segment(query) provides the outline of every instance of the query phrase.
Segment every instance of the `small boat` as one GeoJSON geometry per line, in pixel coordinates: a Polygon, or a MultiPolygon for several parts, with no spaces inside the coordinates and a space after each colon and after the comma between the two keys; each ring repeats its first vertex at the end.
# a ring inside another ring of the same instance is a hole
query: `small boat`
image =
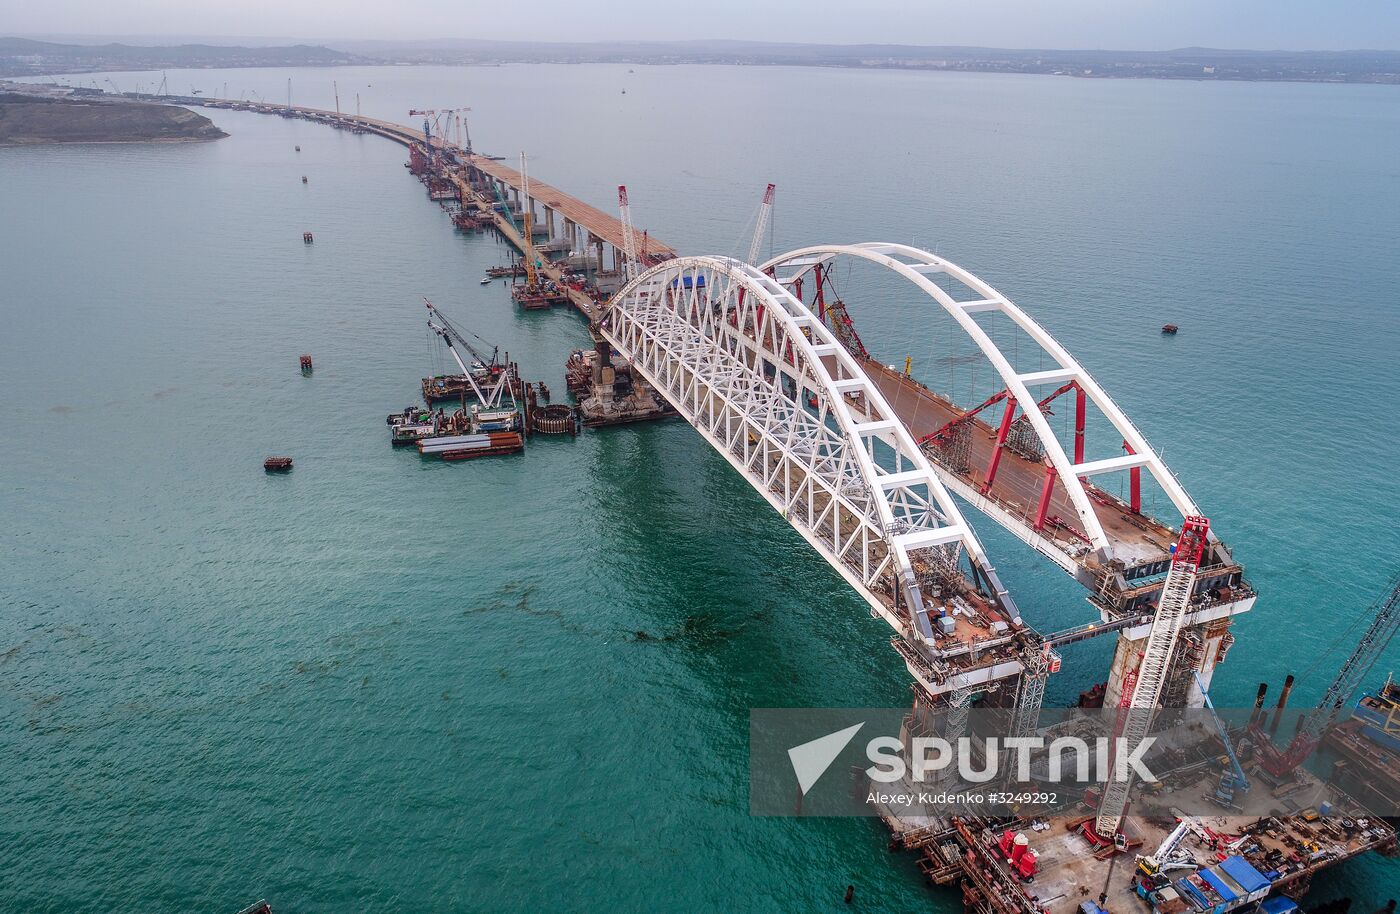
{"type": "Polygon", "coordinates": [[[489,285],[494,281],[492,277],[487,276],[480,279],[480,284],[484,286],[489,285]]]}
{"type": "Polygon", "coordinates": [[[1169,323],[1164,325],[1161,329],[1161,333],[1168,335],[1175,335],[1179,329],[1178,325],[1169,323]]]}
{"type": "Polygon", "coordinates": [[[264,460],[264,469],[268,472],[286,472],[291,470],[294,462],[290,456],[270,456],[264,460]]]}

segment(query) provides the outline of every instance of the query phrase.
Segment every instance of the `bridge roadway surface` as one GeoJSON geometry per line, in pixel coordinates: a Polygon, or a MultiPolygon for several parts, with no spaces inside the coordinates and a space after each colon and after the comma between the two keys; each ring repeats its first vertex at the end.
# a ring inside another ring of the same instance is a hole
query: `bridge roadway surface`
{"type": "MultiPolygon", "coordinates": [[[[862,365],[917,441],[941,428],[964,412],[917,382],[871,359],[862,365]]],[[[1129,561],[1145,561],[1167,554],[1176,537],[1171,530],[1146,515],[1132,512],[1130,507],[1105,494],[1093,500],[1094,511],[1112,544],[1115,555],[1129,561]]],[[[1043,465],[1004,448],[989,497],[1030,525],[1034,523],[1045,477],[1043,465]]],[[[997,430],[977,416],[971,420],[969,470],[954,474],[979,490],[996,444],[997,430]]],[[[1046,515],[1054,521],[1044,531],[1057,540],[1085,542],[1084,532],[1076,522],[1076,509],[1063,485],[1055,482],[1046,515]]],[[[1090,488],[1091,497],[1099,490],[1090,488]]]]}
{"type": "MultiPolygon", "coordinates": [[[[962,411],[917,382],[871,359],[862,365],[916,440],[937,430],[962,411]]],[[[1144,560],[1167,553],[1175,536],[1170,529],[1110,497],[1095,500],[1095,512],[1119,557],[1144,560]]],[[[1005,449],[989,497],[1028,524],[1034,522],[1045,476],[1042,465],[1005,449]]],[[[626,250],[621,220],[548,184],[531,179],[529,196],[619,250],[626,250]]],[[[296,116],[319,122],[358,127],[408,146],[425,143],[423,131],[385,120],[294,105],[296,116]]],[[[464,149],[434,137],[433,145],[523,194],[525,181],[518,170],[482,155],[468,155],[464,149]]],[[[984,478],[979,468],[988,466],[997,431],[979,417],[972,419],[970,470],[955,474],[979,489],[984,478]]],[[[1059,521],[1045,531],[1056,539],[1073,543],[1083,541],[1084,534],[1073,522],[1077,515],[1063,484],[1055,483],[1047,515],[1059,521]]],[[[181,103],[275,114],[285,113],[288,107],[219,99],[181,98],[181,103]]],[[[496,218],[496,225],[516,248],[523,250],[523,239],[506,218],[496,218]]],[[[675,256],[675,250],[649,235],[646,253],[663,258],[675,256]]],[[[591,315],[592,301],[580,291],[569,289],[570,300],[584,315],[591,315]]],[[[478,199],[478,207],[495,215],[489,201],[481,200],[465,181],[455,180],[460,188],[478,199]]],[[[545,269],[545,274],[559,280],[558,270],[545,269]]]]}
{"type": "MultiPolygon", "coordinates": [[[[620,251],[626,248],[621,220],[548,184],[532,179],[529,183],[529,196],[538,203],[549,208],[620,251]]],[[[298,106],[294,106],[292,110],[302,117],[318,121],[356,125],[406,146],[425,143],[425,135],[421,130],[384,120],[298,106]]],[[[522,193],[525,181],[520,172],[499,161],[479,155],[468,155],[464,149],[436,137],[431,141],[434,147],[451,153],[460,161],[522,193]]],[[[219,108],[230,108],[277,114],[287,110],[287,106],[258,104],[228,100],[193,98],[179,101],[219,108]]],[[[647,253],[662,259],[674,257],[676,252],[666,245],[648,236],[647,253]]]]}

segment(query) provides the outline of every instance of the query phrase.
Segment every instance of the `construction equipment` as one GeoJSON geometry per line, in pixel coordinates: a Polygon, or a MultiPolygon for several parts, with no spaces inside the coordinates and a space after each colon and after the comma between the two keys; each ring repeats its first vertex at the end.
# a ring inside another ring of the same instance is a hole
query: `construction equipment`
{"type": "Polygon", "coordinates": [[[1234,807],[1234,795],[1236,791],[1245,792],[1250,791],[1250,783],[1239,760],[1225,724],[1218,715],[1205,682],[1198,671],[1193,670],[1192,674],[1202,694],[1205,706],[1210,712],[1218,733],[1225,747],[1231,767],[1229,771],[1223,772],[1214,797],[1218,804],[1227,809],[1234,807]]]}
{"type": "Polygon", "coordinates": [[[520,155],[520,171],[522,179],[523,239],[525,249],[524,254],[526,269],[526,287],[533,290],[538,284],[536,257],[533,241],[532,213],[533,207],[530,195],[526,156],[523,150],[520,155]]]}
{"type": "Polygon", "coordinates": [[[630,212],[630,206],[626,186],[618,185],[618,194],[620,217],[623,229],[624,247],[624,280],[629,282],[636,277],[639,271],[638,264],[638,255],[636,239],[630,212]]]}
{"type": "MultiPolygon", "coordinates": [[[[828,326],[844,348],[859,360],[869,360],[870,356],[859,336],[842,300],[836,292],[830,273],[832,264],[818,264],[814,272],[815,286],[814,306],[818,317],[828,326]],[[832,290],[833,296],[831,302],[827,301],[826,291],[829,286],[832,290]]],[[[801,299],[801,285],[800,280],[793,291],[801,299]]]]}
{"type": "Polygon", "coordinates": [[[462,148],[467,156],[474,155],[467,120],[462,114],[472,111],[471,107],[464,107],[464,108],[454,109],[457,113],[455,118],[458,134],[457,145],[462,148]]]}
{"type": "Polygon", "coordinates": [[[1173,868],[1186,862],[1176,852],[1181,843],[1192,830],[1191,820],[1183,819],[1152,854],[1138,856],[1138,870],[1146,876],[1152,876],[1165,869],[1173,868]]]}
{"type": "MultiPolygon", "coordinates": [[[[1185,616],[1194,590],[1199,564],[1207,542],[1210,522],[1204,516],[1192,515],[1184,519],[1178,541],[1172,549],[1172,558],[1160,600],[1146,642],[1118,745],[1118,752],[1131,753],[1140,744],[1150,728],[1185,616]]],[[[1131,780],[1129,771],[1121,778],[1110,776],[1105,785],[1093,831],[1100,841],[1114,840],[1127,804],[1131,780]]]]}
{"type": "Polygon", "coordinates": [[[430,169],[434,160],[434,153],[432,141],[432,124],[430,117],[435,116],[437,112],[432,110],[410,109],[409,117],[422,116],[424,119],[423,124],[424,146],[430,169]]]}
{"type": "Polygon", "coordinates": [[[1300,728],[1286,749],[1276,748],[1264,727],[1262,716],[1249,727],[1249,735],[1259,754],[1258,766],[1273,777],[1280,778],[1289,774],[1306,760],[1321,741],[1327,730],[1339,717],[1343,708],[1350,705],[1357,691],[1400,626],[1400,574],[1390,581],[1390,590],[1374,604],[1375,616],[1316,708],[1300,722],[1300,728]]]}
{"type": "MultiPolygon", "coordinates": [[[[492,344],[492,352],[489,358],[476,348],[472,344],[463,333],[446,319],[425,295],[423,299],[432,316],[441,324],[451,338],[462,345],[482,366],[494,370],[499,368],[499,347],[492,344]]],[[[471,334],[481,345],[490,345],[475,334],[471,334]]]]}
{"type": "Polygon", "coordinates": [[[751,264],[757,264],[764,233],[768,225],[774,200],[775,188],[774,183],[769,183],[766,188],[758,215],[748,254],[747,262],[751,264]]]}
{"type": "Polygon", "coordinates": [[[428,322],[429,328],[442,339],[481,404],[487,409],[499,407],[503,391],[509,392],[510,371],[501,369],[496,362],[496,351],[494,347],[490,362],[467,341],[466,337],[437,310],[431,301],[424,295],[423,299],[430,315],[428,322]],[[470,369],[455,348],[454,342],[461,343],[477,361],[470,369]],[[478,376],[487,385],[494,380],[488,392],[478,382],[478,376]]]}

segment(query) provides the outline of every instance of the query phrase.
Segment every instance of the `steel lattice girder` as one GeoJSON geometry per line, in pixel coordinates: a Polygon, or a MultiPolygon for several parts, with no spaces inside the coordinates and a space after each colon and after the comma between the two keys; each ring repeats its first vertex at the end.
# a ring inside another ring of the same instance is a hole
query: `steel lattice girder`
{"type": "MultiPolygon", "coordinates": [[[[945,310],[985,355],[1017,403],[1035,403],[1030,386],[1074,380],[1132,450],[1127,456],[1076,464],[1069,458],[1040,410],[1031,409],[1024,414],[1071,499],[1094,549],[1105,558],[1114,558],[1111,545],[1081,479],[1097,474],[1136,467],[1146,468],[1184,518],[1200,513],[1193,501],[1146,439],[1087,371],[1048,332],[1010,300],[970,272],[930,252],[902,244],[874,242],[851,245],[814,246],[787,252],[764,263],[761,269],[779,276],[784,287],[837,257],[855,258],[879,265],[908,280],[945,310]],[[1059,367],[1053,370],[1018,374],[1012,362],[971,315],[991,311],[1003,313],[1031,338],[1059,367]],[[942,272],[973,291],[979,298],[960,302],[928,277],[942,272]]],[[[1013,528],[1008,516],[987,512],[1019,537],[1043,548],[1027,530],[1013,528]]],[[[1073,574],[1075,562],[1052,551],[1052,556],[1073,574]]],[[[953,477],[935,466],[944,479],[957,486],[953,477]]]]}
{"type": "Polygon", "coordinates": [[[604,338],[721,453],[888,622],[904,635],[920,634],[926,643],[932,634],[916,567],[955,563],[961,549],[987,578],[1010,617],[1020,619],[971,530],[924,455],[875,386],[819,320],[782,286],[750,265],[721,257],[686,257],[656,266],[626,285],[601,311],[597,321],[604,338]],[[903,596],[915,626],[914,631],[895,609],[896,592],[903,596]]]}

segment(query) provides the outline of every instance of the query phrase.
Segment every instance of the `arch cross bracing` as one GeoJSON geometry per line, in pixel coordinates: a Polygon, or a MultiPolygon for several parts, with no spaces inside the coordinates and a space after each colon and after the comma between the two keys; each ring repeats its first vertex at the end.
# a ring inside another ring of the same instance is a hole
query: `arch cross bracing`
{"type": "MultiPolygon", "coordinates": [[[[935,632],[932,623],[951,605],[971,606],[1006,623],[997,629],[1025,631],[1013,602],[1000,585],[982,547],[919,447],[873,384],[825,326],[790,292],[750,265],[726,257],[678,257],[647,271],[622,288],[597,315],[597,328],[605,340],[697,430],[905,639],[930,658],[959,652],[959,633],[935,632]],[[964,554],[982,587],[973,587],[957,564],[964,554]]],[[[977,649],[993,648],[991,641],[978,640],[977,649]]]]}
{"type": "Polygon", "coordinates": [[[1198,513],[1196,505],[1150,444],[1083,366],[1039,324],[1001,293],[972,273],[936,255],[908,245],[875,242],[847,245],[820,245],[793,250],[770,260],[760,267],[786,289],[837,258],[853,258],[882,266],[914,285],[952,318],[987,358],[1016,404],[1035,404],[1034,389],[1074,381],[1132,451],[1122,456],[1077,463],[1068,455],[1039,409],[1022,410],[1073,507],[1088,544],[1077,546],[1044,534],[1028,523],[1025,512],[1014,512],[936,461],[934,467],[945,484],[1018,536],[1077,576],[1083,570],[1087,552],[1095,565],[1118,558],[1127,566],[1143,558],[1122,546],[1102,523],[1094,505],[1103,501],[1090,494],[1084,481],[1112,471],[1140,469],[1148,471],[1183,517],[1198,513]],[[987,312],[1001,312],[1037,344],[1055,365],[1052,369],[1021,373],[974,315],[987,312]],[[972,291],[976,298],[959,300],[930,278],[943,273],[972,291]]]}

